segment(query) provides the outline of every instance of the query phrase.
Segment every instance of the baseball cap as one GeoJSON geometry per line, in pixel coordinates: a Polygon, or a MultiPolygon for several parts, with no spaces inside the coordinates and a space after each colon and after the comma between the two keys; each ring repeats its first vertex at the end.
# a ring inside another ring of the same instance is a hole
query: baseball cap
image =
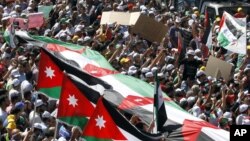
{"type": "Polygon", "coordinates": [[[37,99],[35,103],[33,104],[37,107],[42,106],[43,105],[43,101],[41,99],[37,99]]]}
{"type": "Polygon", "coordinates": [[[190,55],[194,56],[195,54],[196,53],[192,50],[188,50],[187,54],[190,55]]]}
{"type": "Polygon", "coordinates": [[[205,72],[201,70],[199,70],[196,75],[198,77],[199,77],[206,74],[205,73],[205,72]]]}
{"type": "Polygon", "coordinates": [[[16,78],[20,76],[20,74],[18,70],[17,69],[13,69],[15,70],[12,70],[10,75],[16,78]]]}
{"type": "Polygon", "coordinates": [[[243,104],[239,106],[239,112],[241,113],[246,111],[249,107],[247,104],[243,104]]]}

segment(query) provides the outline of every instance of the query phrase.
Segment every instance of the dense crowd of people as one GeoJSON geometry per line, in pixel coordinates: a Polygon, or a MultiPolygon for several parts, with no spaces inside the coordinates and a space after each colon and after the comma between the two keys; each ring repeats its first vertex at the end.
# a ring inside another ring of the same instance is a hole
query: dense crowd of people
{"type": "MultiPolygon", "coordinates": [[[[217,42],[216,36],[218,36],[220,17],[216,17],[216,21],[210,21],[212,26],[212,46],[206,46],[206,41],[204,38],[207,26],[203,24],[206,20],[204,15],[200,14],[197,7],[187,4],[184,12],[177,11],[174,6],[170,2],[164,5],[154,0],[75,0],[68,1],[62,0],[10,0],[6,1],[0,0],[0,23],[2,31],[0,43],[0,77],[0,130],[1,140],[27,140],[31,139],[44,141],[54,139],[58,101],[49,98],[35,91],[38,78],[39,66],[39,48],[30,44],[19,44],[14,48],[7,44],[3,37],[3,33],[8,26],[8,19],[12,17],[15,18],[26,18],[29,13],[34,13],[38,11],[38,6],[45,5],[54,5],[49,18],[45,20],[43,27],[39,28],[34,28],[26,30],[31,34],[50,37],[62,41],[84,46],[101,53],[112,65],[116,70],[123,74],[132,76],[152,84],[154,83],[154,74],[157,70],[161,85],[162,90],[173,100],[192,115],[202,119],[222,129],[229,130],[229,125],[235,124],[240,125],[250,125],[250,41],[248,39],[247,54],[243,56],[242,61],[237,63],[240,55],[228,51],[220,46],[217,42]],[[131,26],[126,26],[115,23],[100,24],[103,11],[139,11],[144,14],[167,26],[168,31],[161,42],[151,42],[131,32],[131,26]],[[228,81],[221,77],[216,79],[206,75],[205,70],[209,55],[219,58],[234,65],[230,76],[230,80],[228,81]],[[178,36],[182,35],[183,41],[182,51],[178,53],[178,36]]],[[[58,127],[58,133],[56,137],[59,140],[80,140],[81,132],[78,128],[69,126],[61,123],[58,127]]],[[[248,16],[239,7],[235,17],[241,17],[248,16]]],[[[19,30],[17,26],[15,30],[19,30]]]]}

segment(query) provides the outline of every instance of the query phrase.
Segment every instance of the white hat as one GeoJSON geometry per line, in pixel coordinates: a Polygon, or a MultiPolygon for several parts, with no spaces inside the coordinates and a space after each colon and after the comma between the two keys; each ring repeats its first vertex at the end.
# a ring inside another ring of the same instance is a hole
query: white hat
{"type": "Polygon", "coordinates": [[[146,73],[150,71],[150,69],[148,68],[142,68],[141,72],[144,73],[146,73]]]}
{"type": "Polygon", "coordinates": [[[181,21],[181,20],[178,16],[175,21],[176,23],[180,23],[181,21]]]}
{"type": "Polygon", "coordinates": [[[187,101],[189,104],[196,101],[194,100],[197,99],[193,96],[191,96],[187,98],[187,101]]]}
{"type": "Polygon", "coordinates": [[[17,90],[11,89],[9,92],[9,100],[11,100],[11,98],[15,96],[19,96],[19,92],[17,90]]]}
{"type": "Polygon", "coordinates": [[[146,78],[148,78],[153,77],[153,73],[152,72],[148,72],[145,74],[146,78]]]}
{"type": "Polygon", "coordinates": [[[172,64],[168,64],[166,67],[167,72],[168,71],[172,71],[170,70],[174,69],[174,65],[172,64]]]}
{"type": "Polygon", "coordinates": [[[10,75],[16,78],[20,76],[20,74],[18,70],[17,69],[13,69],[15,70],[12,70],[10,75]]]}
{"type": "Polygon", "coordinates": [[[190,55],[195,56],[195,52],[192,50],[188,50],[187,54],[190,55]]]}
{"type": "Polygon", "coordinates": [[[174,6],[170,6],[170,10],[174,10],[175,9],[174,6]]]}
{"type": "Polygon", "coordinates": [[[191,9],[193,10],[198,10],[198,6],[197,8],[196,6],[191,9]]]}
{"type": "Polygon", "coordinates": [[[156,67],[154,67],[151,69],[152,73],[154,73],[159,69],[156,67]]]}
{"type": "Polygon", "coordinates": [[[246,111],[249,107],[247,104],[243,104],[239,106],[239,112],[241,113],[246,111]]]}
{"type": "Polygon", "coordinates": [[[86,42],[91,40],[92,39],[88,36],[87,36],[85,37],[84,37],[83,41],[86,42]]]}
{"type": "Polygon", "coordinates": [[[195,54],[200,53],[202,51],[200,49],[196,49],[195,52],[195,54]]]}
{"type": "Polygon", "coordinates": [[[76,28],[75,31],[76,32],[81,32],[81,29],[80,28],[76,28]]]}
{"type": "Polygon", "coordinates": [[[162,73],[158,73],[157,76],[160,78],[164,78],[164,74],[161,72],[162,73]]]}
{"type": "Polygon", "coordinates": [[[27,8],[28,11],[33,9],[30,7],[27,8]]]}
{"type": "Polygon", "coordinates": [[[171,59],[174,59],[174,57],[170,56],[166,56],[165,59],[166,63],[167,62],[171,59]]]}
{"type": "Polygon", "coordinates": [[[33,90],[33,86],[29,81],[25,80],[21,83],[21,93],[24,94],[25,93],[33,90]]]}
{"type": "Polygon", "coordinates": [[[134,66],[130,66],[129,69],[130,70],[136,70],[138,69],[134,66]]]}
{"type": "Polygon", "coordinates": [[[201,111],[201,110],[199,106],[194,106],[192,109],[192,114],[196,117],[198,117],[200,115],[201,111]]]}
{"type": "Polygon", "coordinates": [[[137,53],[134,53],[133,55],[133,59],[134,58],[138,56],[141,56],[137,53]]]}
{"type": "Polygon", "coordinates": [[[18,61],[21,62],[19,61],[23,61],[27,60],[27,57],[26,57],[22,55],[18,57],[18,61]]]}
{"type": "Polygon", "coordinates": [[[20,8],[22,7],[19,5],[15,5],[15,9],[20,8]]]}
{"type": "Polygon", "coordinates": [[[250,121],[249,117],[244,118],[244,116],[242,120],[242,125],[250,125],[250,121]]]}
{"type": "Polygon", "coordinates": [[[41,99],[37,99],[35,103],[33,104],[37,107],[42,106],[43,105],[43,101],[41,99]]]}
{"type": "Polygon", "coordinates": [[[20,80],[16,78],[14,79],[13,79],[11,84],[15,87],[19,85],[20,84],[20,80]]]}
{"type": "Polygon", "coordinates": [[[223,115],[223,117],[229,119],[227,120],[232,121],[232,113],[230,112],[225,112],[223,115]]]}
{"type": "Polygon", "coordinates": [[[133,75],[137,73],[137,70],[128,70],[128,75],[133,75]]]}
{"type": "Polygon", "coordinates": [[[44,111],[42,115],[42,118],[50,118],[51,116],[51,115],[48,111],[44,111]]]}
{"type": "Polygon", "coordinates": [[[185,101],[187,101],[187,99],[185,98],[181,98],[180,100],[180,104],[181,103],[185,101]]]}
{"type": "Polygon", "coordinates": [[[196,75],[198,77],[199,77],[206,74],[205,73],[205,72],[201,70],[199,70],[196,75]]]}
{"type": "Polygon", "coordinates": [[[154,11],[151,11],[150,9],[149,14],[154,14],[154,11]]]}
{"type": "Polygon", "coordinates": [[[195,20],[191,19],[188,21],[188,25],[191,26],[193,25],[194,21],[195,20]]]}
{"type": "Polygon", "coordinates": [[[43,130],[41,123],[34,123],[33,127],[38,129],[43,130]]]}

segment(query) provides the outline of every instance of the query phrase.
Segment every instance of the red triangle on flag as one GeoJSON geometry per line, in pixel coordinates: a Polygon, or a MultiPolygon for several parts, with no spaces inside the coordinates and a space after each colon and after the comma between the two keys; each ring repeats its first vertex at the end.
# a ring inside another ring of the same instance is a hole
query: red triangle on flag
{"type": "Polygon", "coordinates": [[[46,53],[42,50],[41,53],[39,67],[39,72],[38,83],[37,85],[38,89],[43,88],[50,88],[54,87],[61,86],[63,77],[63,72],[61,70],[46,53]]]}
{"type": "Polygon", "coordinates": [[[115,74],[119,73],[116,71],[107,69],[96,66],[91,64],[87,64],[83,69],[84,70],[93,76],[98,77],[102,77],[108,75],[115,74]]]}
{"type": "Polygon", "coordinates": [[[59,105],[58,110],[58,117],[69,117],[73,116],[84,117],[89,117],[93,114],[94,110],[94,106],[91,103],[79,89],[75,86],[70,78],[65,74],[62,86],[62,88],[59,105]]]}
{"type": "Polygon", "coordinates": [[[96,109],[95,110],[89,121],[86,126],[83,132],[83,134],[86,138],[90,137],[89,138],[103,139],[123,140],[127,140],[124,136],[120,131],[110,115],[109,114],[102,101],[102,98],[100,98],[97,103],[96,109]]]}

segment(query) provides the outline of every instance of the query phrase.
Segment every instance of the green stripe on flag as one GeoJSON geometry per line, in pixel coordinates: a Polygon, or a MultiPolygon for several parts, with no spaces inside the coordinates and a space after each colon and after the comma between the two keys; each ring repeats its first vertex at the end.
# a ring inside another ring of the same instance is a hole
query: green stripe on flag
{"type": "Polygon", "coordinates": [[[74,116],[70,117],[63,117],[57,118],[60,120],[71,125],[80,127],[82,130],[84,128],[88,121],[89,120],[85,117],[79,117],[74,116]]]}
{"type": "MultiPolygon", "coordinates": [[[[154,86],[151,85],[143,81],[130,76],[125,76],[121,74],[117,74],[113,75],[115,79],[116,79],[133,90],[138,93],[142,95],[142,96],[149,97],[153,97],[154,95],[154,86]]],[[[165,100],[165,104],[177,109],[182,110],[180,111],[185,111],[174,102],[172,101],[171,101],[166,102],[165,100]]]]}
{"type": "Polygon", "coordinates": [[[48,96],[52,98],[59,99],[60,97],[61,87],[55,87],[51,88],[42,88],[38,90],[44,93],[48,96]]]}
{"type": "Polygon", "coordinates": [[[112,141],[112,139],[103,139],[95,137],[93,137],[87,136],[83,138],[87,141],[112,141]]]}
{"type": "Polygon", "coordinates": [[[221,46],[224,47],[228,46],[230,43],[230,41],[226,38],[228,37],[224,37],[226,36],[222,33],[219,33],[218,37],[217,38],[218,41],[221,46]]]}
{"type": "Polygon", "coordinates": [[[85,52],[82,54],[84,56],[91,60],[93,60],[97,63],[103,68],[109,69],[111,70],[115,70],[111,65],[99,52],[91,50],[92,49],[86,48],[85,52]]]}

